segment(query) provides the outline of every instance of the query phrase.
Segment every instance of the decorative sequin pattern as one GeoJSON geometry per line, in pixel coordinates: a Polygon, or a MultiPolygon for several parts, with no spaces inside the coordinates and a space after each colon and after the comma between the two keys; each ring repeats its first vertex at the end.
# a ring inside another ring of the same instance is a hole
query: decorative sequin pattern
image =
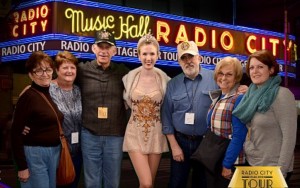
{"type": "Polygon", "coordinates": [[[131,115],[127,126],[123,144],[123,151],[128,152],[140,152],[144,154],[148,154],[153,153],[158,154],[169,151],[167,142],[166,137],[162,132],[162,126],[160,116],[160,110],[162,103],[162,95],[160,91],[156,90],[149,93],[145,93],[135,88],[132,93],[131,102],[132,102],[131,111],[131,115]]]}
{"type": "Polygon", "coordinates": [[[156,122],[160,121],[159,115],[159,111],[161,103],[161,102],[152,101],[150,97],[145,95],[144,95],[141,100],[132,100],[132,104],[137,106],[135,107],[137,108],[133,109],[133,121],[136,121],[138,126],[142,126],[144,129],[143,131],[145,135],[144,137],[144,141],[147,142],[149,138],[150,128],[151,126],[154,127],[156,122]]]}

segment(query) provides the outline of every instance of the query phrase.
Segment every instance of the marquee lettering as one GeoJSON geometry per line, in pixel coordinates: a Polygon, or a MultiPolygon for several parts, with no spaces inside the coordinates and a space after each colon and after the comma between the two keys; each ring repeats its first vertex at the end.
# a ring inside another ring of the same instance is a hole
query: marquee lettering
{"type": "MultiPolygon", "coordinates": [[[[258,39],[255,35],[250,35],[246,40],[246,48],[249,53],[253,53],[257,51],[257,47],[258,39]]],[[[271,38],[269,38],[269,43],[271,44],[272,48],[272,52],[274,56],[277,56],[278,45],[279,43],[279,39],[271,38]]],[[[262,37],[261,40],[261,49],[266,49],[266,41],[265,37],[262,37]]]]}
{"type": "Polygon", "coordinates": [[[127,17],[119,16],[120,24],[120,35],[114,37],[118,40],[124,37],[127,39],[132,38],[138,38],[148,33],[147,29],[148,29],[150,19],[149,16],[140,16],[139,19],[139,24],[136,24],[132,23],[135,19],[136,18],[132,15],[128,15],[127,17]]]}
{"type": "Polygon", "coordinates": [[[232,49],[233,45],[233,37],[229,31],[223,31],[220,38],[221,47],[225,50],[228,51],[232,49]],[[228,41],[228,44],[225,42],[228,41]]]}
{"type": "Polygon", "coordinates": [[[43,5],[32,8],[31,8],[27,10],[24,10],[20,12],[17,11],[12,13],[14,20],[14,24],[12,28],[12,36],[14,37],[18,37],[21,33],[23,37],[29,34],[35,34],[37,30],[38,29],[39,29],[43,32],[47,31],[46,30],[48,21],[47,18],[49,15],[49,9],[47,5],[43,5]]]}
{"type": "Polygon", "coordinates": [[[195,39],[197,46],[201,47],[205,45],[206,43],[207,37],[205,32],[203,28],[199,27],[195,27],[195,39]],[[202,38],[202,41],[199,40],[202,38]],[[198,36],[200,35],[203,37],[198,36]]]}
{"type": "Polygon", "coordinates": [[[216,30],[211,30],[211,37],[212,35],[211,40],[211,48],[214,49],[216,48],[216,30]]]}
{"type": "Polygon", "coordinates": [[[163,40],[165,43],[169,43],[169,41],[168,37],[170,33],[171,29],[170,31],[170,25],[169,27],[168,23],[161,21],[158,20],[156,23],[157,28],[160,28],[158,29],[157,29],[156,33],[156,37],[158,41],[158,42],[163,40]]]}
{"type": "Polygon", "coordinates": [[[183,41],[189,41],[185,26],[181,24],[179,27],[175,41],[176,45],[177,44],[183,41]]]}
{"type": "Polygon", "coordinates": [[[14,55],[22,54],[27,52],[42,51],[46,48],[45,47],[46,41],[42,41],[40,42],[36,42],[30,43],[25,45],[25,44],[11,46],[4,48],[2,48],[1,52],[1,56],[5,56],[14,55]]]}
{"type": "MultiPolygon", "coordinates": [[[[108,29],[112,30],[117,29],[115,23],[117,19],[116,19],[114,15],[109,15],[103,16],[99,15],[95,17],[97,18],[91,17],[86,17],[82,10],[75,10],[71,8],[67,8],[65,11],[65,17],[71,20],[71,32],[73,33],[84,32],[95,31],[103,29],[108,29]]],[[[148,16],[141,16],[138,18],[132,15],[125,16],[119,16],[120,25],[119,27],[120,35],[115,37],[116,41],[122,38],[130,39],[128,38],[138,38],[142,36],[148,32],[150,17],[148,16]],[[138,19],[138,24],[134,24],[135,19],[138,19]]]]}
{"type": "Polygon", "coordinates": [[[114,20],[115,22],[114,16],[111,15],[105,16],[100,17],[99,14],[95,19],[93,18],[89,18],[85,17],[84,12],[80,10],[74,10],[70,8],[67,8],[65,11],[65,16],[66,18],[71,20],[71,31],[72,33],[83,32],[93,31],[97,30],[106,29],[112,29],[115,27],[114,20]]]}
{"type": "Polygon", "coordinates": [[[61,45],[60,49],[63,50],[72,51],[85,52],[89,52],[90,47],[88,43],[79,42],[69,41],[61,41],[61,42],[60,46],[61,45]]]}
{"type": "Polygon", "coordinates": [[[269,41],[272,45],[272,51],[274,56],[278,55],[277,54],[277,50],[276,50],[278,46],[279,42],[279,40],[277,39],[270,38],[269,41]]]}

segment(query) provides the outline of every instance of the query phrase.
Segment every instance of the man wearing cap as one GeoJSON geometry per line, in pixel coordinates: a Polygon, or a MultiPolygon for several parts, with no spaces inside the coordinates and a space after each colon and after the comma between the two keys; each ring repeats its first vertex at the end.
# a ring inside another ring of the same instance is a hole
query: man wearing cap
{"type": "Polygon", "coordinates": [[[129,69],[122,64],[118,64],[111,62],[111,58],[116,54],[116,45],[114,37],[112,33],[106,30],[96,31],[95,43],[91,47],[96,56],[95,60],[88,62],[79,64],[78,69],[78,83],[81,89],[82,101],[82,117],[83,125],[81,133],[81,145],[83,157],[84,174],[85,188],[95,188],[108,187],[115,188],[119,187],[121,168],[121,163],[123,154],[122,149],[123,140],[127,122],[126,119],[126,112],[123,99],[123,92],[124,88],[122,80],[122,77],[128,73],[129,69]]]}
{"type": "Polygon", "coordinates": [[[189,177],[189,173],[192,168],[192,187],[198,188],[202,188],[206,187],[205,174],[204,167],[197,162],[190,159],[191,154],[196,150],[202,139],[202,135],[206,132],[207,128],[206,120],[207,112],[211,103],[211,100],[208,94],[209,91],[219,89],[213,78],[213,71],[200,68],[200,56],[197,45],[193,41],[181,42],[177,47],[178,60],[183,72],[169,81],[166,93],[162,107],[162,116],[163,132],[167,137],[172,151],[170,180],[169,185],[170,188],[186,188],[189,177]]]}

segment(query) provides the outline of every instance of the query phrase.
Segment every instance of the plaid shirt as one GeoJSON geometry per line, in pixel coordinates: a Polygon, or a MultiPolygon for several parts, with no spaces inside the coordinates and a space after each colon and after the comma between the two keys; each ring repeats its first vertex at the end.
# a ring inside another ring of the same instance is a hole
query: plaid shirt
{"type": "Polygon", "coordinates": [[[78,71],[77,80],[81,90],[82,102],[82,115],[83,127],[87,129],[92,133],[96,135],[107,136],[124,136],[127,122],[126,119],[126,113],[125,106],[123,98],[123,94],[124,86],[122,81],[122,77],[127,74],[129,70],[126,66],[122,64],[118,64],[111,62],[109,67],[103,71],[102,67],[97,64],[96,60],[92,60],[94,61],[84,63],[80,63],[78,67],[78,71]],[[108,119],[102,119],[98,118],[98,107],[106,107],[108,110],[108,119]]]}
{"type": "MultiPolygon", "coordinates": [[[[215,134],[220,136],[224,138],[232,139],[232,131],[233,133],[232,126],[232,112],[234,108],[235,103],[239,95],[235,93],[230,93],[232,94],[226,95],[218,100],[217,99],[213,100],[213,102],[210,107],[209,111],[212,110],[211,121],[211,129],[215,134]]],[[[244,150],[242,150],[234,164],[244,164],[245,162],[245,155],[243,151],[244,150]]]]}

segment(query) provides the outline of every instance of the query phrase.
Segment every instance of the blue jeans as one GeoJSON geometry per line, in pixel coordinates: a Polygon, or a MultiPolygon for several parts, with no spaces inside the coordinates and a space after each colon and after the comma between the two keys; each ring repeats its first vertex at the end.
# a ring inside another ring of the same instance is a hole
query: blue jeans
{"type": "Polygon", "coordinates": [[[123,142],[123,137],[113,136],[99,136],[91,134],[87,129],[82,128],[81,137],[81,144],[83,160],[84,177],[85,187],[88,188],[99,188],[103,187],[108,188],[117,188],[119,187],[121,171],[121,165],[123,154],[122,148],[123,142]]]}
{"type": "Polygon", "coordinates": [[[194,160],[189,159],[195,150],[196,150],[200,143],[202,139],[197,139],[195,140],[189,139],[181,135],[179,135],[175,133],[175,137],[184,154],[184,160],[185,161],[181,162],[174,161],[172,155],[171,158],[171,171],[169,184],[169,188],[186,188],[188,183],[190,171],[192,172],[192,187],[195,188],[206,188],[205,172],[205,168],[198,162],[194,160]]]}
{"type": "Polygon", "coordinates": [[[27,182],[26,183],[20,182],[22,188],[33,188],[37,187],[50,188],[55,188],[56,186],[56,171],[58,164],[60,153],[60,148],[61,150],[60,144],[59,146],[53,147],[28,146],[24,146],[24,150],[28,167],[30,175],[30,176],[27,182]]]}

